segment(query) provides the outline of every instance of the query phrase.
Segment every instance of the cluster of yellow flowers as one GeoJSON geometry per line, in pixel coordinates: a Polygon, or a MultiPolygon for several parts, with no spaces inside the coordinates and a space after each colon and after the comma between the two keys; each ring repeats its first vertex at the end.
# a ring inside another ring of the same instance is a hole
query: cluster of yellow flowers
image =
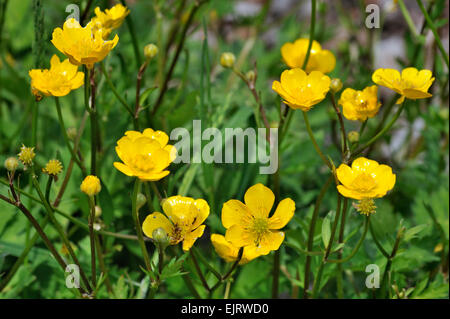
{"type": "MultiPolygon", "coordinates": [[[[227,231],[225,235],[213,234],[211,240],[218,254],[228,261],[235,260],[238,256],[239,248],[245,247],[240,263],[245,263],[259,256],[267,254],[271,251],[279,248],[284,239],[284,233],[279,230],[285,226],[293,216],[295,209],[295,203],[289,198],[280,202],[273,216],[269,217],[275,198],[271,190],[261,184],[257,184],[248,189],[245,195],[245,204],[235,200],[230,200],[223,205],[222,214],[222,222],[227,231]]],[[[176,148],[172,145],[168,144],[169,138],[166,133],[148,128],[141,132],[135,131],[127,131],[124,136],[117,142],[116,153],[123,162],[115,162],[114,167],[126,175],[136,177],[142,181],[157,181],[171,173],[166,169],[176,157],[176,148]]],[[[183,250],[188,251],[197,239],[203,235],[205,227],[204,222],[209,215],[210,207],[205,200],[176,195],[165,199],[161,203],[164,214],[160,212],[154,212],[148,215],[143,223],[142,228],[145,235],[154,239],[157,231],[163,229],[170,245],[175,245],[181,242],[183,250]]],[[[88,194],[92,194],[90,184],[86,180],[82,185],[82,190],[88,194]]]]}
{"type": "Polygon", "coordinates": [[[96,16],[83,28],[78,21],[72,18],[65,21],[63,28],[57,28],[53,31],[51,41],[56,48],[68,58],[61,62],[57,55],[53,55],[50,62],[50,69],[33,69],[29,71],[31,83],[32,92],[39,101],[43,96],[54,96],[58,97],[67,95],[70,91],[78,88],[84,84],[84,72],[78,72],[78,66],[84,65],[89,69],[93,68],[94,64],[103,60],[108,54],[117,44],[119,39],[117,35],[111,40],[107,40],[111,32],[122,24],[125,17],[129,14],[129,10],[121,4],[117,4],[116,6],[103,12],[97,7],[95,10],[96,16]]]}
{"type": "MultiPolygon", "coordinates": [[[[339,82],[337,86],[325,73],[331,72],[335,68],[336,60],[332,52],[322,49],[318,42],[313,41],[306,66],[304,64],[308,51],[309,39],[299,39],[292,43],[287,43],[282,46],[281,53],[284,61],[291,69],[282,72],[280,81],[273,81],[272,89],[280,95],[285,103],[292,109],[299,109],[306,112],[324,99],[331,87],[333,94],[342,87],[339,82]]],[[[375,212],[374,198],[383,197],[395,185],[395,176],[389,166],[379,164],[375,161],[361,157],[353,161],[351,168],[343,162],[336,171],[337,178],[341,184],[337,186],[338,191],[346,197],[358,200],[357,209],[362,213],[367,215],[375,212]]],[[[430,70],[420,70],[410,67],[400,72],[394,69],[377,69],[372,76],[373,83],[392,89],[401,96],[396,103],[403,103],[404,99],[419,99],[432,97],[428,90],[434,80],[430,70]]],[[[342,93],[338,103],[343,109],[343,115],[349,120],[357,120],[362,122],[377,115],[381,105],[377,97],[378,88],[375,84],[360,90],[346,88],[342,93]]]]}

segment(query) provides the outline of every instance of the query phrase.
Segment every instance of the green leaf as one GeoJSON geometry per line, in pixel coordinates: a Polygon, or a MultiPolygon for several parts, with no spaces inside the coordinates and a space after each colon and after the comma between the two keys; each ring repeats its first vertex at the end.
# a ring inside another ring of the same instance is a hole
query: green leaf
{"type": "Polygon", "coordinates": [[[333,213],[331,210],[324,219],[322,223],[322,239],[325,249],[328,245],[330,240],[331,234],[331,216],[333,213]]]}
{"type": "Polygon", "coordinates": [[[421,224],[421,225],[416,226],[409,229],[405,231],[404,236],[404,241],[409,241],[414,238],[419,237],[418,234],[428,227],[430,225],[425,224],[421,224]]]}

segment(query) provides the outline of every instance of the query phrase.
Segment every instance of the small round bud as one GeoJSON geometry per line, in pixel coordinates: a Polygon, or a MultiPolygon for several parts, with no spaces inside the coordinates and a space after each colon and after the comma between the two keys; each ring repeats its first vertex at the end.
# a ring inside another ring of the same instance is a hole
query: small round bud
{"type": "Polygon", "coordinates": [[[151,59],[155,57],[158,53],[159,49],[158,48],[155,44],[151,43],[144,47],[144,54],[147,59],[151,59]]]}
{"type": "Polygon", "coordinates": [[[231,68],[234,66],[235,60],[235,56],[233,53],[229,52],[223,52],[220,58],[220,64],[225,68],[231,68]]]}
{"type": "Polygon", "coordinates": [[[99,223],[94,223],[93,225],[93,229],[97,231],[100,231],[102,227],[103,226],[99,223]]]}
{"type": "Polygon", "coordinates": [[[155,229],[152,234],[152,237],[156,246],[159,246],[159,248],[164,249],[169,245],[169,239],[166,231],[161,227],[160,227],[156,229],[155,229]]]}
{"type": "Polygon", "coordinates": [[[245,76],[246,76],[247,80],[252,83],[254,83],[256,79],[256,75],[254,71],[252,70],[251,70],[247,72],[245,76]]]}
{"type": "Polygon", "coordinates": [[[444,120],[448,120],[449,118],[449,109],[447,108],[442,108],[444,109],[440,109],[438,113],[439,117],[444,120]]]}
{"type": "Polygon", "coordinates": [[[138,193],[137,196],[136,205],[137,209],[140,209],[147,201],[147,199],[145,195],[141,193],[138,193]]]}
{"type": "Polygon", "coordinates": [[[94,196],[98,194],[101,190],[101,186],[100,181],[97,177],[92,175],[88,175],[83,181],[80,187],[81,191],[88,195],[89,196],[94,196]]]}
{"type": "Polygon", "coordinates": [[[356,131],[350,131],[348,134],[348,139],[350,143],[357,143],[359,140],[359,133],[356,131]]]}
{"type": "Polygon", "coordinates": [[[17,168],[19,164],[19,163],[16,157],[10,157],[6,159],[4,163],[5,168],[10,172],[14,172],[17,168]]]}
{"type": "Polygon", "coordinates": [[[32,165],[33,160],[36,154],[34,152],[34,147],[27,147],[23,145],[22,144],[21,151],[18,155],[19,159],[23,164],[27,166],[32,165]]]}
{"type": "Polygon", "coordinates": [[[95,217],[98,218],[102,215],[102,210],[100,206],[96,205],[95,208],[95,217]]]}
{"type": "Polygon", "coordinates": [[[342,89],[343,85],[342,81],[338,78],[334,78],[331,80],[330,87],[330,88],[333,93],[337,93],[338,92],[342,89]]]}
{"type": "Polygon", "coordinates": [[[76,139],[77,135],[77,129],[75,127],[71,127],[66,130],[68,136],[71,141],[72,139],[72,141],[76,139]]]}

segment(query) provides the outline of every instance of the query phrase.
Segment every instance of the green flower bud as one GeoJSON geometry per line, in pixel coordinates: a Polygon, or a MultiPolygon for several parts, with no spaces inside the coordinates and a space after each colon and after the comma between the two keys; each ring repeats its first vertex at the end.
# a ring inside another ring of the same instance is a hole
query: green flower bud
{"type": "Polygon", "coordinates": [[[77,135],[77,129],[73,127],[69,127],[66,131],[67,132],[67,136],[68,136],[70,140],[74,141],[76,139],[77,135]]]}
{"type": "Polygon", "coordinates": [[[153,43],[146,45],[144,48],[144,54],[147,59],[151,59],[157,55],[159,50],[157,46],[154,44],[153,43]]]}
{"type": "Polygon", "coordinates": [[[19,162],[17,158],[15,157],[10,157],[5,160],[4,165],[7,170],[11,172],[14,172],[17,168],[19,164],[19,162]]]}
{"type": "Polygon", "coordinates": [[[359,133],[356,131],[350,131],[348,134],[348,139],[350,143],[357,143],[359,140],[359,133]]]}
{"type": "Polygon", "coordinates": [[[102,215],[102,211],[101,207],[96,205],[95,208],[95,217],[98,218],[102,215]]]}
{"type": "Polygon", "coordinates": [[[137,209],[140,209],[147,201],[146,196],[144,194],[140,193],[138,193],[137,196],[136,205],[137,209]]]}
{"type": "Polygon", "coordinates": [[[247,80],[251,83],[254,83],[256,79],[256,75],[254,71],[252,70],[251,70],[247,72],[246,75],[247,80]]]}
{"type": "Polygon", "coordinates": [[[231,68],[234,66],[235,60],[235,56],[233,53],[229,52],[223,52],[220,58],[220,64],[225,68],[231,68]]]}
{"type": "Polygon", "coordinates": [[[169,244],[169,239],[166,231],[161,227],[155,229],[152,234],[153,240],[156,246],[164,250],[169,244]]]}
{"type": "Polygon", "coordinates": [[[338,78],[334,78],[331,80],[330,87],[330,88],[333,93],[337,93],[338,92],[342,89],[343,85],[342,81],[338,78]]]}

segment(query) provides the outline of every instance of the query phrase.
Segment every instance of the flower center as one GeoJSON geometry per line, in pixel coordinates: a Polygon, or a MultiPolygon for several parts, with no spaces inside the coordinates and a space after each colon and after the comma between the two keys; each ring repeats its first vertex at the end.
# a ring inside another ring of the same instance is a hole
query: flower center
{"type": "Polygon", "coordinates": [[[155,166],[155,164],[152,160],[150,155],[144,155],[140,154],[135,156],[130,159],[130,166],[134,167],[136,170],[144,172],[148,172],[152,170],[155,166]]]}
{"type": "Polygon", "coordinates": [[[356,177],[353,182],[354,187],[359,191],[362,192],[368,192],[374,188],[375,186],[376,188],[376,183],[373,177],[370,175],[366,173],[362,173],[356,177]]]}
{"type": "Polygon", "coordinates": [[[255,238],[255,245],[259,247],[262,237],[269,231],[269,227],[267,218],[255,218],[250,228],[250,231],[254,234],[255,238]]]}

